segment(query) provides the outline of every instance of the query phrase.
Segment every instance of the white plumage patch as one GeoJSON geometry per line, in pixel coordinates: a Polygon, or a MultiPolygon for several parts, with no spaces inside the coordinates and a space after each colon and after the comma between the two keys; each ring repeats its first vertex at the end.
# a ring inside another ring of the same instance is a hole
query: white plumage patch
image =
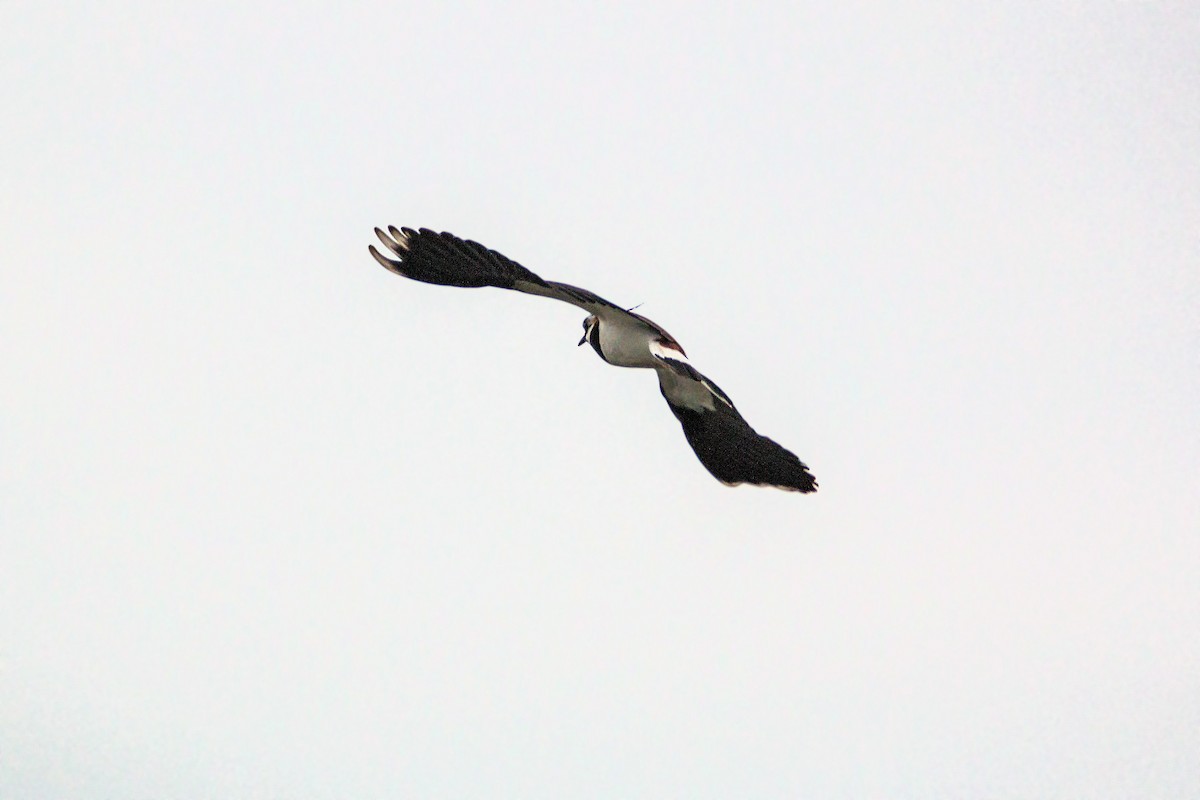
{"type": "Polygon", "coordinates": [[[650,353],[660,359],[680,362],[685,364],[690,363],[685,354],[680,350],[676,348],[668,346],[662,342],[657,340],[652,340],[649,345],[650,353]]]}

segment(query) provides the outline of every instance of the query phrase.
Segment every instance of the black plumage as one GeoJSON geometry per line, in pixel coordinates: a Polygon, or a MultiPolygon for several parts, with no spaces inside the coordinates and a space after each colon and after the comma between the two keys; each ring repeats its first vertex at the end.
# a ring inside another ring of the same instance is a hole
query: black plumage
{"type": "Polygon", "coordinates": [[[375,232],[392,257],[385,256],[372,245],[369,249],[373,257],[390,272],[425,283],[469,288],[492,286],[550,298],[576,305],[591,314],[584,322],[585,334],[578,344],[589,343],[602,360],[616,366],[654,369],[659,377],[660,390],[682,426],[686,438],[702,464],[717,479],[729,485],[748,483],[804,493],[816,491],[817,485],[806,465],[795,455],[771,439],[760,435],[746,422],[723,391],[691,365],[681,345],[660,325],[577,286],[547,281],[516,262],[476,242],[424,228],[418,229],[389,227],[387,233],[376,227],[375,232]]]}

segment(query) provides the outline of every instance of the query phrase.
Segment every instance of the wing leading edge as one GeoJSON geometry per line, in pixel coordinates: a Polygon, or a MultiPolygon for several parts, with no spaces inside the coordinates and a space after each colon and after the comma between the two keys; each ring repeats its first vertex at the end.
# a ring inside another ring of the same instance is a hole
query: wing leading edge
{"type": "Polygon", "coordinates": [[[426,283],[467,288],[490,287],[503,288],[562,301],[584,309],[593,314],[602,311],[629,314],[625,309],[585,289],[561,283],[547,281],[518,263],[475,241],[461,239],[447,232],[438,233],[425,227],[417,230],[389,226],[388,232],[375,228],[376,235],[394,258],[385,256],[373,245],[369,246],[370,254],[386,269],[401,276],[426,283]]]}

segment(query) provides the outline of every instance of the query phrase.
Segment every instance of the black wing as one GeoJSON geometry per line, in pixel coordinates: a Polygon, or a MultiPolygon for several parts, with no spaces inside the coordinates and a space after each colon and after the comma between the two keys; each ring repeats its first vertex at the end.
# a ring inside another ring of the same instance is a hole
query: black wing
{"type": "Polygon", "coordinates": [[[602,310],[629,313],[620,307],[587,290],[565,284],[547,281],[511,259],[474,241],[464,240],[446,232],[439,233],[425,228],[418,230],[389,226],[388,232],[375,228],[376,235],[395,258],[389,258],[378,251],[373,244],[369,248],[371,255],[388,270],[404,277],[427,283],[468,288],[481,287],[498,287],[551,298],[573,304],[594,314],[602,310]]]}
{"type": "Polygon", "coordinates": [[[744,483],[766,486],[804,493],[815,492],[818,484],[805,464],[794,454],[771,439],[759,434],[746,422],[723,391],[708,379],[691,368],[699,380],[683,375],[677,368],[659,371],[661,392],[681,424],[687,440],[706,469],[723,483],[734,486],[744,483]]]}

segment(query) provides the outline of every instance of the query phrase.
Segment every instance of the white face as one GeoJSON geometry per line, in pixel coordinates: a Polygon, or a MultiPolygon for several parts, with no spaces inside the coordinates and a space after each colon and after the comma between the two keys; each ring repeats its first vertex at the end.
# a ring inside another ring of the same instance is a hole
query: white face
{"type": "Polygon", "coordinates": [[[584,320],[582,324],[584,332],[583,338],[578,342],[581,347],[588,339],[593,328],[598,321],[596,315],[591,315],[584,320]]]}

